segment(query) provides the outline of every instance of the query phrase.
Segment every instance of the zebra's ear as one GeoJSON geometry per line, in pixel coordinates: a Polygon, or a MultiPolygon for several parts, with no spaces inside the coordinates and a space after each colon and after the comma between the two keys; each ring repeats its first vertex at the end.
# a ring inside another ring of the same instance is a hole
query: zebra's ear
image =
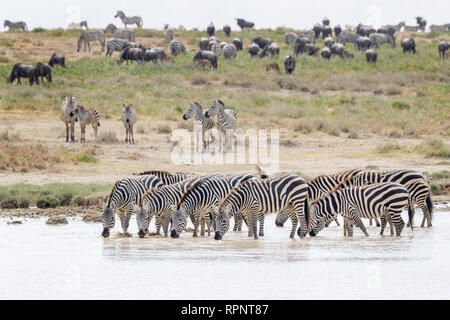
{"type": "Polygon", "coordinates": [[[176,206],[172,204],[171,206],[170,204],[170,208],[174,213],[176,211],[177,207],[176,206]]]}
{"type": "Polygon", "coordinates": [[[214,211],[217,215],[219,212],[219,206],[214,206],[214,211]]]}

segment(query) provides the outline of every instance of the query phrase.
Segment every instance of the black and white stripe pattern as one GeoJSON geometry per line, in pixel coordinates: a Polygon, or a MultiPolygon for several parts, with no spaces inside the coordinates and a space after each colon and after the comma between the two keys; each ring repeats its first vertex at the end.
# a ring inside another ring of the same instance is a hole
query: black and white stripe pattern
{"type": "Polygon", "coordinates": [[[288,45],[294,45],[298,37],[297,36],[294,32],[288,32],[284,34],[285,43],[288,45]]]}
{"type": "Polygon", "coordinates": [[[233,44],[227,44],[223,47],[222,52],[222,53],[225,59],[232,59],[236,58],[237,54],[237,50],[235,45],[233,44]]]}
{"type": "Polygon", "coordinates": [[[166,171],[156,170],[152,170],[150,171],[146,171],[141,173],[135,174],[133,174],[138,176],[147,175],[153,175],[159,178],[164,185],[169,185],[179,183],[187,180],[196,177],[195,175],[182,173],[171,173],[166,171]]]}
{"type": "Polygon", "coordinates": [[[186,54],[186,49],[182,42],[177,40],[173,40],[171,41],[170,41],[169,45],[171,53],[173,56],[177,56],[181,54],[186,54]]]}
{"type": "Polygon", "coordinates": [[[169,28],[169,25],[165,24],[167,25],[164,25],[164,35],[166,42],[166,44],[169,44],[174,38],[174,30],[173,28],[169,28]]]}
{"type": "Polygon", "coordinates": [[[232,189],[225,199],[221,203],[218,209],[218,214],[216,220],[216,229],[215,240],[221,240],[223,236],[228,230],[230,217],[240,212],[248,223],[249,227],[253,229],[254,238],[258,239],[257,224],[257,219],[259,214],[275,213],[285,209],[291,212],[294,212],[301,224],[297,233],[301,239],[308,233],[309,227],[309,214],[307,197],[308,189],[306,182],[301,177],[294,175],[283,175],[281,176],[262,180],[258,179],[252,179],[243,183],[232,189]]]}
{"type": "Polygon", "coordinates": [[[381,45],[386,44],[390,44],[393,49],[397,46],[396,45],[395,37],[389,34],[379,33],[373,33],[370,35],[370,39],[372,43],[373,44],[371,45],[378,49],[381,45]]]}
{"type": "Polygon", "coordinates": [[[114,51],[118,51],[120,52],[124,50],[129,47],[134,47],[135,45],[134,43],[124,39],[118,39],[114,38],[107,41],[107,51],[105,56],[111,56],[114,51]]]}
{"type": "Polygon", "coordinates": [[[349,42],[350,43],[354,43],[356,47],[356,42],[360,35],[346,32],[342,32],[338,37],[337,35],[338,42],[343,43],[345,46],[345,43],[349,42]]]}
{"type": "Polygon", "coordinates": [[[73,143],[74,141],[74,134],[75,120],[76,106],[76,102],[75,97],[65,97],[65,98],[61,106],[60,119],[65,123],[66,129],[66,142],[69,142],[69,125],[70,127],[70,138],[73,143]]]}
{"type": "Polygon", "coordinates": [[[134,144],[134,133],[133,129],[135,124],[137,121],[137,116],[136,111],[133,105],[128,103],[127,107],[124,103],[121,117],[121,121],[123,124],[126,130],[126,137],[125,142],[127,143],[128,142],[134,144]]]}
{"type": "Polygon", "coordinates": [[[84,51],[86,51],[86,44],[88,45],[89,51],[90,53],[90,41],[99,41],[99,42],[101,46],[101,50],[104,51],[105,45],[105,39],[104,32],[102,31],[85,31],[80,37],[77,44],[77,52],[79,52],[81,48],[82,43],[84,43],[84,51]]]}
{"type": "Polygon", "coordinates": [[[346,222],[344,228],[344,236],[347,232],[350,237],[353,233],[351,225],[354,224],[362,230],[367,237],[369,235],[361,219],[362,218],[381,218],[382,224],[380,235],[382,236],[388,219],[394,224],[397,236],[400,236],[405,224],[401,217],[402,210],[405,206],[409,206],[409,218],[413,217],[408,192],[405,187],[397,183],[384,183],[362,187],[350,187],[338,190],[319,200],[311,206],[311,225],[310,236],[316,236],[334,216],[341,214],[346,222]]]}
{"type": "Polygon", "coordinates": [[[116,25],[110,24],[105,28],[104,33],[110,32],[111,33],[113,38],[120,39],[124,39],[131,42],[135,42],[135,35],[133,31],[129,30],[120,30],[115,26],[116,25]]]}
{"type": "Polygon", "coordinates": [[[237,127],[237,115],[235,111],[231,109],[225,109],[224,103],[221,100],[214,98],[212,104],[204,114],[208,117],[212,117],[217,114],[217,121],[216,125],[219,130],[223,132],[230,129],[235,131],[237,127]]]}
{"type": "Polygon", "coordinates": [[[16,22],[12,22],[8,20],[5,20],[4,23],[4,28],[8,28],[9,30],[14,29],[20,29],[24,31],[28,31],[28,29],[26,23],[22,21],[16,22]]]}
{"type": "Polygon", "coordinates": [[[141,17],[137,16],[128,17],[123,13],[125,12],[118,10],[115,16],[115,18],[119,17],[124,25],[126,29],[127,25],[137,24],[135,25],[139,28],[142,28],[143,24],[143,20],[141,17]]]}
{"type": "Polygon", "coordinates": [[[125,178],[116,182],[109,196],[102,215],[103,227],[102,237],[109,237],[110,231],[114,226],[115,222],[115,210],[119,210],[119,215],[121,222],[123,231],[126,235],[129,224],[129,221],[134,208],[133,205],[139,205],[142,195],[149,190],[153,188],[162,186],[163,184],[159,178],[153,175],[146,175],[142,176],[138,176],[125,178]]]}
{"type": "Polygon", "coordinates": [[[87,125],[91,125],[93,127],[96,139],[98,135],[98,129],[100,126],[100,113],[98,109],[99,108],[94,107],[88,110],[87,110],[82,106],[78,106],[76,110],[75,117],[75,121],[79,121],[81,130],[81,135],[80,142],[85,142],[85,130],[87,125]]]}
{"type": "Polygon", "coordinates": [[[229,193],[231,189],[240,183],[254,178],[254,176],[247,174],[240,174],[236,175],[218,175],[210,176],[196,183],[185,192],[177,206],[176,210],[172,217],[171,237],[178,238],[181,232],[185,229],[188,215],[194,223],[194,231],[193,236],[197,237],[198,222],[199,222],[201,218],[205,218],[209,215],[212,215],[212,220],[214,223],[215,210],[223,199],[229,193]]]}
{"type": "Polygon", "coordinates": [[[183,116],[183,120],[187,120],[194,117],[194,126],[201,126],[202,134],[203,148],[207,147],[207,143],[205,137],[205,133],[209,130],[213,128],[215,124],[213,117],[206,116],[206,110],[204,110],[200,104],[196,102],[192,102],[189,108],[183,116]]]}

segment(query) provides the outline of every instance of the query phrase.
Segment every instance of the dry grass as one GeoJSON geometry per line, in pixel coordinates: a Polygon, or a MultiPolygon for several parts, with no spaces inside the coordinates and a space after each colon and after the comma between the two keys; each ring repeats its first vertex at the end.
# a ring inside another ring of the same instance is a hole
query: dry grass
{"type": "Polygon", "coordinates": [[[95,141],[96,143],[111,144],[118,143],[119,141],[114,131],[111,131],[107,130],[109,131],[104,131],[100,132],[95,141]]]}

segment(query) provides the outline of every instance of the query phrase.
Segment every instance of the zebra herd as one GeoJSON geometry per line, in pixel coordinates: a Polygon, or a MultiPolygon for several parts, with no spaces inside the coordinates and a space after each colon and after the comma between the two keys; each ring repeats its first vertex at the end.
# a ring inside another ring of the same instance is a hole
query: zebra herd
{"type": "Polygon", "coordinates": [[[163,171],[147,171],[116,181],[105,204],[102,216],[103,226],[102,237],[109,237],[110,231],[114,226],[116,209],[120,219],[123,233],[127,235],[131,216],[135,211],[139,237],[143,238],[149,234],[149,223],[155,218],[156,234],[160,234],[161,226],[165,237],[179,238],[182,232],[186,230],[188,219],[194,224],[193,236],[197,237],[200,229],[200,236],[214,232],[215,240],[221,240],[230,229],[230,218],[234,218],[233,232],[242,231],[242,221],[248,226],[248,236],[257,239],[264,236],[264,218],[266,214],[277,213],[275,224],[281,227],[289,219],[293,222],[289,237],[294,238],[296,232],[301,239],[309,234],[312,238],[326,227],[341,214],[344,219],[344,236],[353,236],[353,225],[358,226],[365,235],[369,235],[361,219],[372,219],[381,220],[381,237],[389,221],[392,236],[400,236],[406,224],[401,217],[402,209],[408,208],[408,227],[414,228],[414,203],[425,213],[421,227],[431,227],[433,207],[431,199],[431,192],[426,179],[422,174],[412,170],[399,170],[388,172],[378,172],[356,169],[330,175],[322,175],[308,181],[295,174],[286,174],[269,177],[257,166],[258,173],[218,174],[200,176],[180,173],[173,174],[163,171]]]}

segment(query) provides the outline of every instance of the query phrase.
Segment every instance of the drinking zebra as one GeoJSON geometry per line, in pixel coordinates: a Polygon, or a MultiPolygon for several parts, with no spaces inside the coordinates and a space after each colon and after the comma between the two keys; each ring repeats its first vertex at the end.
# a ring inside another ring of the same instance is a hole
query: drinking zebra
{"type": "Polygon", "coordinates": [[[5,20],[4,23],[4,28],[7,28],[7,26],[10,32],[12,28],[13,29],[20,29],[24,31],[28,31],[28,29],[26,23],[22,21],[16,22],[12,22],[8,20],[5,20]]]}
{"type": "Polygon", "coordinates": [[[105,56],[112,56],[113,51],[117,51],[121,52],[127,48],[130,47],[134,47],[135,45],[134,43],[124,39],[118,39],[114,38],[107,41],[107,50],[105,56]]]}
{"type": "Polygon", "coordinates": [[[110,236],[110,230],[115,226],[115,211],[118,210],[122,228],[124,234],[127,235],[127,230],[129,225],[129,221],[135,205],[139,204],[143,194],[152,188],[159,187],[163,185],[161,181],[158,177],[151,175],[145,175],[143,176],[127,177],[116,182],[112,189],[102,214],[103,228],[102,236],[106,238],[110,236]]]}
{"type": "MultiPolygon", "coordinates": [[[[294,175],[283,175],[281,176],[262,180],[258,179],[251,179],[240,184],[231,190],[224,200],[220,204],[217,210],[215,239],[220,241],[229,228],[229,221],[230,217],[240,212],[247,222],[249,226],[253,231],[254,239],[258,239],[257,224],[257,218],[260,213],[264,214],[278,212],[283,210],[287,210],[295,214],[300,222],[300,227],[297,232],[298,236],[302,238],[309,232],[309,207],[307,198],[308,188],[306,182],[301,177],[294,175]]],[[[290,237],[295,236],[292,232],[290,237]]],[[[261,225],[259,234],[261,235],[261,225]]]]}
{"type": "Polygon", "coordinates": [[[86,29],[86,30],[88,29],[87,22],[88,21],[82,21],[78,23],[73,22],[69,24],[67,29],[82,29],[83,27],[83,25],[86,29]]]}
{"type": "Polygon", "coordinates": [[[311,206],[311,225],[310,236],[316,236],[332,218],[339,214],[343,216],[346,222],[344,229],[344,236],[347,232],[352,237],[352,224],[354,224],[362,230],[366,236],[370,236],[360,218],[375,218],[380,217],[382,224],[380,235],[382,236],[388,219],[394,224],[397,236],[400,236],[405,224],[401,217],[402,209],[407,205],[410,219],[412,214],[408,191],[401,185],[397,183],[383,183],[374,185],[362,187],[350,187],[336,191],[319,200],[311,206]]]}
{"type": "Polygon", "coordinates": [[[194,126],[201,126],[202,132],[202,136],[203,148],[206,148],[208,144],[205,135],[206,132],[214,127],[214,120],[212,117],[206,116],[206,110],[204,110],[200,104],[196,102],[192,102],[189,108],[183,116],[183,120],[187,120],[194,117],[194,126]]]}
{"type": "MultiPolygon", "coordinates": [[[[204,178],[192,185],[182,196],[172,217],[171,238],[178,238],[182,231],[185,229],[188,217],[190,217],[194,224],[194,230],[193,237],[197,237],[199,220],[206,219],[207,216],[211,216],[214,224],[215,220],[215,209],[226,196],[230,190],[240,183],[255,178],[250,174],[239,174],[235,175],[215,175],[204,178]]],[[[239,224],[239,215],[238,211],[234,217],[238,217],[235,221],[239,224]]]]}
{"type": "Polygon", "coordinates": [[[177,56],[181,54],[186,54],[186,49],[182,42],[177,40],[171,40],[169,44],[170,50],[172,55],[176,57],[177,56]]]}
{"type": "Polygon", "coordinates": [[[115,18],[119,17],[124,25],[126,29],[127,25],[129,25],[136,24],[137,28],[142,28],[143,24],[143,20],[142,18],[138,16],[128,17],[124,14],[124,12],[119,10],[114,17],[115,18]]]}
{"type": "Polygon", "coordinates": [[[75,121],[79,121],[81,130],[81,135],[80,142],[85,142],[85,131],[86,125],[90,125],[93,127],[96,139],[98,135],[98,129],[100,126],[100,114],[99,110],[95,107],[92,108],[88,110],[86,110],[83,106],[79,105],[76,109],[75,116],[75,121]]]}
{"type": "MultiPolygon", "coordinates": [[[[179,202],[183,194],[195,183],[202,177],[192,177],[175,183],[164,183],[164,186],[152,189],[148,191],[142,196],[140,204],[137,210],[137,215],[136,217],[138,229],[138,237],[143,238],[146,234],[153,215],[157,221],[156,232],[159,235],[159,230],[158,223],[162,220],[163,231],[166,238],[168,235],[168,227],[174,212],[174,208],[179,202]]],[[[204,223],[202,226],[202,232],[204,235],[204,223]]]]}
{"type": "MultiPolygon", "coordinates": [[[[221,133],[221,137],[225,136],[225,142],[228,150],[231,147],[230,143],[233,142],[228,138],[227,131],[232,130],[234,134],[237,127],[237,115],[235,111],[231,109],[225,109],[224,103],[221,100],[214,98],[212,104],[205,113],[205,117],[212,117],[217,114],[217,119],[216,126],[221,133]]],[[[219,146],[222,147],[222,140],[219,146]]]]}
{"type": "Polygon", "coordinates": [[[85,31],[80,37],[78,41],[77,48],[77,52],[79,52],[81,48],[82,43],[84,43],[84,51],[86,51],[86,43],[87,43],[90,53],[90,41],[99,41],[99,42],[101,46],[101,50],[103,53],[105,46],[105,39],[104,32],[102,31],[85,31]]]}
{"type": "Polygon", "coordinates": [[[65,98],[61,106],[60,119],[65,123],[66,129],[66,142],[69,142],[69,124],[70,126],[70,138],[73,143],[74,141],[74,130],[75,122],[76,104],[75,97],[65,97],[65,98]]]}
{"type": "Polygon", "coordinates": [[[135,42],[135,34],[133,31],[129,30],[120,30],[113,24],[107,24],[109,25],[105,28],[103,32],[105,33],[110,32],[113,38],[120,39],[124,39],[130,42],[135,42]]]}
{"type": "Polygon", "coordinates": [[[381,44],[382,45],[387,43],[390,44],[392,49],[393,49],[397,46],[396,45],[395,37],[389,34],[379,33],[373,33],[370,35],[370,39],[374,47],[379,48],[381,44]]]}
{"type": "Polygon", "coordinates": [[[137,117],[135,109],[133,105],[129,104],[126,107],[124,103],[121,118],[121,120],[126,130],[126,136],[125,143],[129,142],[130,144],[134,144],[134,133],[133,129],[134,125],[137,121],[137,117]]]}
{"type": "Polygon", "coordinates": [[[233,44],[227,44],[223,47],[222,52],[225,59],[231,59],[236,58],[237,54],[237,49],[235,45],[233,44]]]}

